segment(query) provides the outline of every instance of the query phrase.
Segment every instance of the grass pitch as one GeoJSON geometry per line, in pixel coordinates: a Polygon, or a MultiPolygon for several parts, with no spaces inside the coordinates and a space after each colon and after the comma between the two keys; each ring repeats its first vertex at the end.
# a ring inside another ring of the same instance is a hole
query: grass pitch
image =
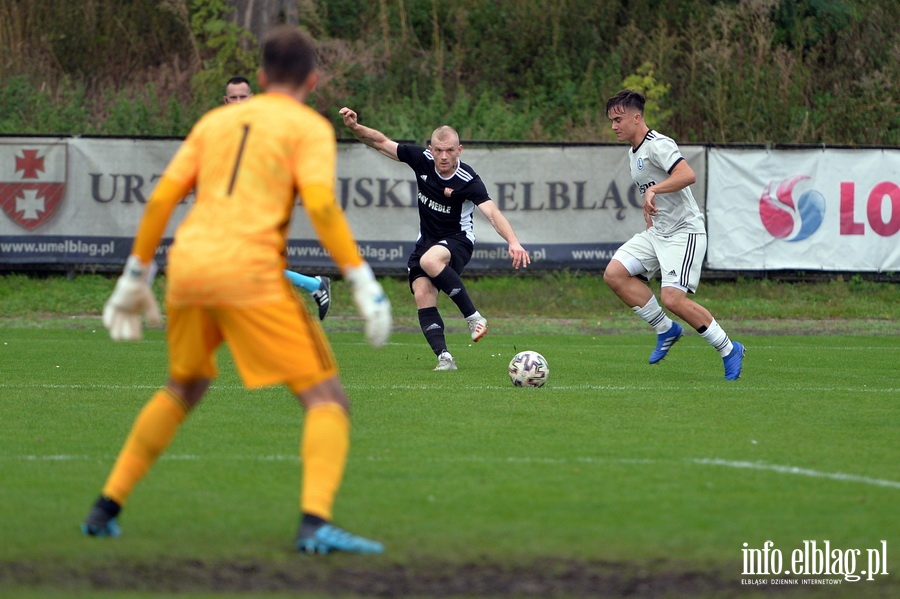
{"type": "Polygon", "coordinates": [[[123,538],[112,540],[84,539],[77,528],[93,501],[136,414],[166,376],[163,333],[152,330],[141,344],[114,344],[101,328],[0,328],[0,482],[0,591],[31,596],[77,592],[113,596],[171,592],[298,592],[385,595],[727,597],[778,590],[746,587],[744,552],[772,541],[790,567],[790,553],[812,540],[843,550],[862,550],[855,571],[865,570],[866,549],[887,547],[888,574],[853,583],[834,576],[777,577],[842,579],[840,586],[794,589],[792,595],[897,597],[900,547],[900,390],[896,376],[900,347],[896,337],[740,335],[748,350],[742,380],[725,382],[720,357],[695,334],[688,334],[659,366],[645,364],[654,341],[652,333],[609,335],[534,334],[509,335],[499,326],[475,346],[460,332],[448,337],[461,370],[432,373],[435,360],[419,334],[399,333],[384,350],[370,350],[359,333],[330,334],[353,405],[352,448],[346,476],[335,508],[335,520],[350,530],[385,542],[385,556],[308,558],[292,553],[300,480],[299,440],[302,412],[286,389],[243,390],[226,350],[220,354],[221,376],[156,466],[137,488],[122,515],[123,538]],[[550,363],[550,380],[543,389],[513,388],[504,372],[509,359],[522,348],[539,350],[550,363]]]}

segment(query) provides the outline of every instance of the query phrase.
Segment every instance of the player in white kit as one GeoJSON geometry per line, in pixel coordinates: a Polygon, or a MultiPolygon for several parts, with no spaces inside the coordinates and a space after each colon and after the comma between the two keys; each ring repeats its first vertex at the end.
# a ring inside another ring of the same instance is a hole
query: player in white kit
{"type": "Polygon", "coordinates": [[[672,139],[649,128],[643,120],[645,97],[638,92],[623,89],[607,101],[607,115],[618,140],[630,142],[631,147],[628,151],[631,175],[643,198],[643,214],[647,228],[634,236],[619,248],[605,270],[604,279],[611,289],[644,320],[654,328],[658,337],[656,346],[649,359],[650,365],[660,362],[683,335],[683,328],[663,311],[663,307],[693,327],[722,356],[726,380],[736,380],[741,376],[745,347],[730,339],[708,310],[686,296],[696,292],[707,247],[707,240],[703,216],[689,188],[696,180],[695,174],[672,139]],[[646,281],[656,271],[660,271],[662,308],[646,281]]]}

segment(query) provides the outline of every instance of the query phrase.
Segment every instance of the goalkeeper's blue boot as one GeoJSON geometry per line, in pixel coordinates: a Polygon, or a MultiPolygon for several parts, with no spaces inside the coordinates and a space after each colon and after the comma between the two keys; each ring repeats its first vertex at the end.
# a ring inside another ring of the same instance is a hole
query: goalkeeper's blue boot
{"type": "Polygon", "coordinates": [[[116,518],[121,509],[118,503],[105,497],[100,497],[94,505],[88,515],[86,519],[82,524],[81,529],[84,534],[93,537],[118,537],[122,534],[116,518]]]}
{"type": "Polygon", "coordinates": [[[669,330],[662,334],[658,334],[657,344],[649,359],[649,364],[655,364],[664,359],[671,348],[683,335],[683,328],[678,323],[673,321],[669,330]]]}
{"type": "Polygon", "coordinates": [[[741,343],[734,341],[731,353],[723,359],[726,380],[736,380],[740,377],[742,370],[743,359],[745,352],[745,348],[741,343]]]}
{"type": "Polygon", "coordinates": [[[296,542],[296,547],[299,553],[314,554],[326,554],[334,552],[344,552],[360,554],[381,554],[384,550],[382,543],[355,535],[346,531],[335,525],[328,523],[323,523],[314,528],[302,524],[296,542]]]}

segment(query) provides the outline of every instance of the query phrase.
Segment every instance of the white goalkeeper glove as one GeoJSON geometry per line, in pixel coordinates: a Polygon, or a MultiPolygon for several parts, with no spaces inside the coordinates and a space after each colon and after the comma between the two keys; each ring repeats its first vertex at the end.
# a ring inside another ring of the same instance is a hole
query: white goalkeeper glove
{"type": "Polygon", "coordinates": [[[103,314],[103,325],[109,330],[111,338],[116,341],[136,341],[142,339],[142,315],[146,315],[148,323],[158,325],[161,319],[160,311],[157,302],[150,286],[156,271],[155,261],[148,264],[141,263],[137,256],[132,255],[128,258],[123,273],[119,278],[111,296],[104,305],[103,314]]]}
{"type": "Polygon", "coordinates": [[[365,263],[360,266],[346,270],[343,275],[350,285],[355,303],[360,313],[366,320],[366,335],[372,346],[379,347],[385,345],[389,337],[392,327],[391,305],[382,288],[375,278],[372,270],[369,264],[365,263]]]}

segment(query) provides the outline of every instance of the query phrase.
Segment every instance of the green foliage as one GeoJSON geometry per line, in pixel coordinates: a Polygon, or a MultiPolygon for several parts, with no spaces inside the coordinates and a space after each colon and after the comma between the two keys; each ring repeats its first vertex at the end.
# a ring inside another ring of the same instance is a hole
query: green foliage
{"type": "MultiPolygon", "coordinates": [[[[423,139],[439,123],[451,123],[469,140],[611,141],[604,102],[627,82],[649,94],[648,118],[654,126],[686,142],[757,142],[900,146],[900,61],[893,55],[900,44],[900,3],[890,0],[688,0],[671,4],[653,1],[539,0],[406,0],[399,2],[348,0],[307,0],[299,4],[300,23],[319,39],[324,83],[310,101],[342,131],[336,112],[341,105],[353,106],[367,121],[395,138],[423,139]]],[[[0,66],[0,131],[11,133],[82,133],[183,135],[196,115],[219,103],[224,81],[236,74],[251,76],[258,66],[256,39],[239,24],[234,0],[96,0],[86,3],[51,1],[0,4],[0,46],[9,51],[0,66]]]]}
{"type": "Polygon", "coordinates": [[[63,87],[54,95],[35,87],[26,75],[16,75],[8,79],[4,87],[0,89],[0,133],[5,134],[37,133],[56,134],[67,134],[73,131],[85,131],[89,121],[89,112],[83,86],[79,84],[69,87],[63,87]]]}
{"type": "Polygon", "coordinates": [[[109,129],[120,135],[142,136],[153,134],[164,121],[164,117],[155,90],[152,86],[148,86],[145,97],[140,99],[131,98],[121,95],[111,95],[109,99],[110,109],[106,124],[109,129]]]}
{"type": "Polygon", "coordinates": [[[102,116],[97,114],[83,85],[75,82],[71,87],[62,86],[55,92],[35,86],[25,74],[7,79],[7,85],[0,90],[0,134],[32,134],[61,135],[82,134],[184,136],[199,116],[202,108],[193,103],[184,104],[175,96],[165,97],[157,91],[156,84],[151,82],[140,88],[108,89],[97,102],[103,107],[102,116]]]}
{"type": "Polygon", "coordinates": [[[644,94],[646,100],[644,116],[647,123],[650,127],[656,129],[663,128],[674,111],[662,108],[665,104],[665,98],[671,86],[661,82],[655,77],[655,70],[651,63],[645,62],[638,69],[636,73],[626,78],[623,83],[623,88],[639,91],[644,94]]]}
{"type": "Polygon", "coordinates": [[[65,76],[91,84],[116,77],[121,80],[131,71],[157,65],[186,51],[189,44],[180,23],[170,11],[162,10],[158,0],[92,0],[77,2],[66,0],[42,0],[38,2],[7,1],[0,3],[0,46],[4,50],[0,64],[0,78],[25,73],[35,73],[38,79],[53,86],[68,84],[58,79],[65,76]]]}
{"type": "Polygon", "coordinates": [[[226,81],[234,76],[244,76],[251,80],[258,67],[258,42],[250,32],[242,28],[228,18],[234,10],[226,0],[190,0],[191,13],[190,22],[192,34],[202,54],[202,68],[192,77],[192,87],[196,95],[201,98],[216,98],[216,102],[209,101],[207,106],[212,107],[223,94],[226,81]]]}

